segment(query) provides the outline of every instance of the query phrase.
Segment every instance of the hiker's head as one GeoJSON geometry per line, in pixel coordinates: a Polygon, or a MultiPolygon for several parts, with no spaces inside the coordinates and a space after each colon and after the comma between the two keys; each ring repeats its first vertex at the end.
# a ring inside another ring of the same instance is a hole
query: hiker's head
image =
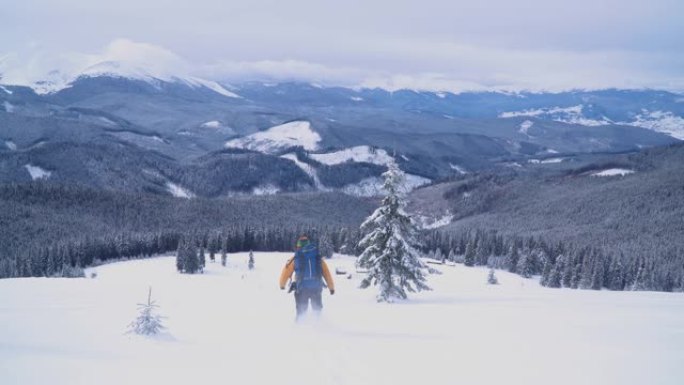
{"type": "Polygon", "coordinates": [[[298,239],[296,243],[296,249],[300,249],[310,244],[310,241],[307,235],[301,235],[298,239]]]}

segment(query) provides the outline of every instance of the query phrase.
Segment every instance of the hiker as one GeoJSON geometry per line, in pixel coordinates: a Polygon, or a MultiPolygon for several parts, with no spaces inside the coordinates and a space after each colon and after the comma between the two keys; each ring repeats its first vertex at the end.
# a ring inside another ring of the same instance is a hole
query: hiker
{"type": "Polygon", "coordinates": [[[309,306],[309,301],[311,301],[311,306],[314,311],[319,312],[322,308],[322,290],[324,286],[322,280],[323,278],[331,295],[335,294],[335,289],[333,280],[327,265],[319,253],[317,248],[309,239],[306,235],[302,235],[296,242],[296,249],[294,257],[288,260],[281,273],[279,284],[281,290],[284,290],[288,280],[295,272],[295,277],[288,292],[294,291],[296,306],[297,318],[306,313],[309,306]]]}

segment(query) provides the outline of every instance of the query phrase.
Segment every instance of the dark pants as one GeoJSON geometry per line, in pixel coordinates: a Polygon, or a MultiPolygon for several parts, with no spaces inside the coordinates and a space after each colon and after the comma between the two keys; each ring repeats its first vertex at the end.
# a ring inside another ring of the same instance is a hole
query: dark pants
{"type": "Polygon", "coordinates": [[[322,308],[322,289],[314,288],[303,288],[295,291],[295,299],[296,303],[297,317],[299,317],[307,312],[309,305],[309,301],[311,301],[311,309],[317,312],[320,312],[322,308]]]}

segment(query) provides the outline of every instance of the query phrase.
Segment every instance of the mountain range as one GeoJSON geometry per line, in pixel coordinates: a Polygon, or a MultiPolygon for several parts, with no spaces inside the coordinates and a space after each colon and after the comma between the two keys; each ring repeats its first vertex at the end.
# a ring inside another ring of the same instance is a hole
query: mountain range
{"type": "Polygon", "coordinates": [[[41,179],[123,191],[147,191],[184,197],[339,190],[362,195],[376,194],[380,176],[388,162],[395,162],[409,174],[412,188],[469,172],[504,168],[527,162],[551,162],[569,155],[626,152],[675,143],[684,138],[684,95],[650,90],[567,91],[562,93],[424,92],[410,90],[356,89],[291,82],[272,84],[257,82],[226,84],[192,77],[153,73],[108,61],[92,67],[69,79],[48,80],[28,86],[2,85],[0,93],[0,182],[20,182],[41,179]]]}

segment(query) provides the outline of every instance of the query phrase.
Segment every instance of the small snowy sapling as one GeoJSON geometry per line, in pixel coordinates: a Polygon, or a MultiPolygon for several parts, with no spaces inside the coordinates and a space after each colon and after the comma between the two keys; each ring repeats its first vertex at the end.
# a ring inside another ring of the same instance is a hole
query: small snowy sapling
{"type": "Polygon", "coordinates": [[[140,335],[153,335],[157,334],[164,329],[161,320],[163,317],[155,313],[159,306],[155,302],[151,300],[151,286],[148,293],[148,300],[146,304],[138,304],[138,308],[140,312],[137,318],[129,324],[129,329],[128,333],[134,333],[140,335]]]}
{"type": "Polygon", "coordinates": [[[487,282],[487,283],[491,285],[496,285],[499,283],[497,278],[495,274],[495,272],[493,268],[490,268],[488,275],[487,282]]]}

